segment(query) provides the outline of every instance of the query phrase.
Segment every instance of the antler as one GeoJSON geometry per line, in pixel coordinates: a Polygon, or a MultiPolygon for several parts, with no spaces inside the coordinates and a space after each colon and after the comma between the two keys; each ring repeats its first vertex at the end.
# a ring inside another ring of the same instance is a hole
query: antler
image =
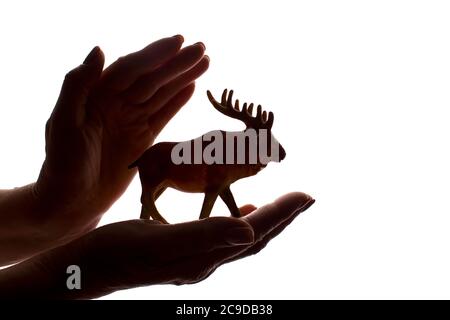
{"type": "Polygon", "coordinates": [[[240,100],[236,99],[234,107],[232,103],[233,91],[231,89],[227,97],[228,90],[225,89],[222,94],[221,103],[215,100],[210,91],[207,91],[207,95],[210,101],[214,108],[223,114],[232,118],[240,120],[246,124],[248,128],[261,129],[266,129],[270,130],[272,127],[274,119],[274,114],[271,112],[267,113],[266,111],[262,112],[262,107],[258,104],[255,118],[252,115],[254,104],[247,105],[247,103],[243,103],[242,110],[239,106],[239,101],[240,100]]]}

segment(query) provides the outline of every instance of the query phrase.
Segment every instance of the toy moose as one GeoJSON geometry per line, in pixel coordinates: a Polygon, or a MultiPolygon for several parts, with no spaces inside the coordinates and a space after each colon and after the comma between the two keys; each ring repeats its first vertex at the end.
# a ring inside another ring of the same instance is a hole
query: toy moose
{"type": "Polygon", "coordinates": [[[138,167],[142,188],[141,202],[142,206],[140,219],[147,219],[152,218],[163,223],[168,223],[160,214],[156,207],[155,202],[168,186],[180,191],[196,193],[205,193],[204,200],[199,219],[208,218],[218,195],[223,200],[234,217],[240,217],[240,211],[236,204],[229,186],[239,179],[257,174],[262,169],[271,161],[279,162],[285,158],[286,152],[271,133],[274,117],[272,111],[267,115],[266,111],[262,112],[262,107],[258,105],[255,118],[252,114],[253,103],[248,106],[246,102],[240,110],[238,99],[232,104],[233,91],[231,89],[228,95],[226,88],[222,96],[221,103],[215,100],[211,93],[207,91],[208,98],[215,109],[227,116],[240,120],[246,125],[246,130],[238,132],[213,131],[193,140],[182,142],[163,142],[154,145],[144,152],[141,157],[128,167],[130,168],[138,167]],[[212,152],[215,162],[205,161],[199,163],[194,160],[199,154],[195,147],[200,145],[200,157],[213,143],[222,142],[218,148],[212,152]],[[183,148],[183,159],[188,160],[181,163],[174,163],[174,150],[179,148],[183,148]],[[260,150],[267,146],[270,146],[271,154],[269,158],[262,159],[260,150]],[[258,148],[251,150],[251,133],[253,133],[254,142],[258,148]],[[194,154],[189,154],[184,148],[194,146],[194,154]],[[240,144],[233,144],[236,139],[245,142],[240,144]],[[213,142],[205,137],[216,137],[213,142]],[[258,155],[254,152],[259,149],[258,155]],[[243,158],[241,152],[245,153],[243,158]],[[224,158],[228,160],[224,163],[224,158]]]}

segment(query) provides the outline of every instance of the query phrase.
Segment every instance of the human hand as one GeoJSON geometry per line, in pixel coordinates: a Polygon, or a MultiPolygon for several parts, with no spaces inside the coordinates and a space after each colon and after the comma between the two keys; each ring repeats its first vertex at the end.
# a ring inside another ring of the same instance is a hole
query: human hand
{"type": "Polygon", "coordinates": [[[208,69],[209,58],[204,55],[205,47],[200,43],[180,49],[184,40],[180,35],[156,41],[140,51],[120,58],[103,71],[104,57],[98,46],[91,52],[82,65],[68,73],[64,81],[60,96],[46,127],[46,157],[39,178],[34,187],[34,193],[42,207],[40,212],[54,213],[41,218],[49,222],[67,238],[74,237],[94,228],[103,214],[125,190],[137,171],[126,168],[148,148],[167,123],[190,98],[194,90],[194,81],[208,69]]]}
{"type": "Polygon", "coordinates": [[[267,205],[253,211],[253,206],[246,206],[242,208],[243,213],[249,213],[242,218],[216,217],[181,224],[167,225],[151,220],[134,220],[116,223],[99,228],[64,246],[54,249],[29,260],[17,267],[32,273],[28,276],[35,282],[32,286],[28,280],[22,280],[25,288],[16,282],[10,284],[13,289],[3,291],[8,295],[27,296],[38,294],[42,297],[65,298],[93,298],[108,294],[118,290],[153,284],[189,284],[199,282],[207,277],[222,264],[259,252],[268,242],[282,231],[302,212],[309,208],[315,201],[309,196],[302,193],[290,193],[267,205]],[[66,286],[66,268],[70,265],[79,265],[81,272],[81,290],[68,290],[66,286]]]}

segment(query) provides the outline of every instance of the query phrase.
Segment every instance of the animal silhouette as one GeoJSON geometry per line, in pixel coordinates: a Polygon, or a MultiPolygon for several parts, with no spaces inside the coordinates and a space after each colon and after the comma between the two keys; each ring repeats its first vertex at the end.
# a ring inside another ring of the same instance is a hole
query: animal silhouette
{"type": "Polygon", "coordinates": [[[258,105],[256,115],[252,116],[254,104],[244,103],[241,110],[238,99],[233,107],[233,90],[224,89],[220,103],[214,99],[210,91],[206,91],[209,100],[216,110],[229,117],[240,120],[246,125],[246,129],[238,132],[220,131],[212,131],[195,139],[182,142],[162,142],[154,145],[145,151],[139,159],[129,166],[129,168],[138,167],[142,190],[141,200],[142,206],[140,219],[147,219],[152,218],[163,223],[168,223],[158,211],[155,202],[162,193],[169,187],[185,192],[204,193],[205,195],[199,219],[208,218],[218,196],[225,202],[232,216],[239,218],[240,214],[229,185],[242,178],[255,175],[271,161],[279,162],[285,158],[286,153],[284,149],[273,136],[271,131],[274,119],[273,113],[262,112],[262,106],[258,105]],[[270,157],[266,154],[270,148],[270,157]]]}

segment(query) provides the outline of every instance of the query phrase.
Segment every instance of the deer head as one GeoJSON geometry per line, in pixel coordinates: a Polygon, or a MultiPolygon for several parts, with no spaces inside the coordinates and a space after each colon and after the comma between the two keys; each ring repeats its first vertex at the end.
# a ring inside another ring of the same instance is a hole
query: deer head
{"type": "MultiPolygon", "coordinates": [[[[266,144],[266,150],[271,150],[270,161],[279,162],[285,158],[286,154],[285,150],[272,134],[272,128],[274,120],[274,114],[271,112],[268,113],[262,110],[262,106],[258,105],[256,109],[256,115],[253,116],[254,103],[246,104],[248,103],[244,103],[241,109],[237,98],[233,107],[233,90],[228,91],[226,88],[222,95],[221,102],[216,101],[208,89],[207,94],[209,100],[216,110],[227,116],[241,121],[246,125],[246,129],[243,131],[251,130],[255,130],[258,138],[258,146],[262,146],[261,142],[266,144]]],[[[260,152],[258,156],[262,156],[260,152]]],[[[260,157],[257,158],[261,161],[260,157]]]]}

